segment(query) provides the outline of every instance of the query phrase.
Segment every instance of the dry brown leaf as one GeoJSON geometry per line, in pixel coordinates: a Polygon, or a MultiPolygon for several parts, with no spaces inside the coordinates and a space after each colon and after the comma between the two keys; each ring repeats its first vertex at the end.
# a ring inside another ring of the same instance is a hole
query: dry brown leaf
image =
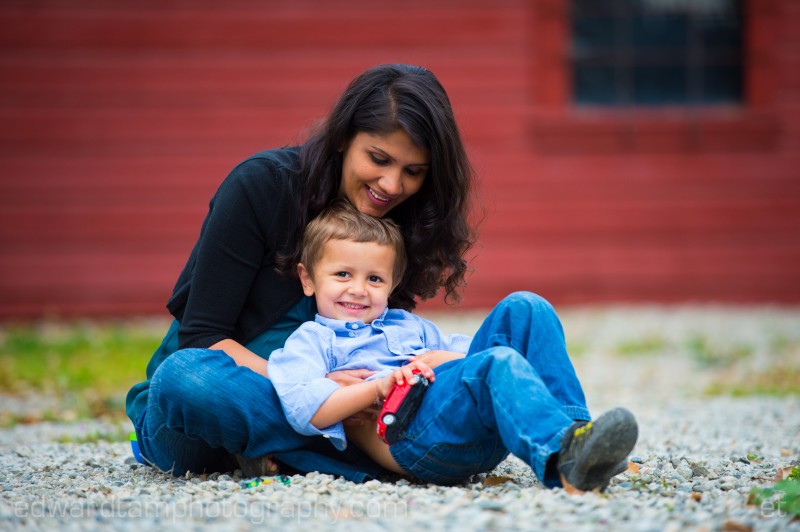
{"type": "Polygon", "coordinates": [[[777,472],[776,476],[774,480],[777,482],[787,478],[792,471],[792,466],[786,466],[788,467],[779,468],[777,472]]]}
{"type": "Polygon", "coordinates": [[[690,496],[694,501],[699,502],[701,501],[702,497],[702,493],[700,492],[692,492],[690,496]]]}
{"type": "Polygon", "coordinates": [[[629,461],[626,463],[628,464],[628,468],[625,473],[638,474],[639,472],[639,465],[636,463],[629,461]]]}
{"type": "Polygon", "coordinates": [[[491,477],[487,477],[483,482],[483,487],[490,487],[503,484],[507,482],[513,482],[512,478],[505,476],[495,476],[491,477]]]}
{"type": "Polygon", "coordinates": [[[751,492],[748,496],[747,503],[745,503],[749,506],[755,506],[758,500],[758,496],[754,493],[751,492]]]}
{"type": "Polygon", "coordinates": [[[737,521],[730,520],[723,522],[722,531],[725,532],[752,532],[752,527],[743,523],[737,521]]]}

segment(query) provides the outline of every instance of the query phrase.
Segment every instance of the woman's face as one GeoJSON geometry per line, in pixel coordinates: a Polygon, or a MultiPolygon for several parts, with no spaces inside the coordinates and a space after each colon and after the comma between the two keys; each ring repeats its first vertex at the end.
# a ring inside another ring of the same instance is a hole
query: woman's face
{"type": "Polygon", "coordinates": [[[357,133],[345,148],[343,158],[342,179],[340,187],[340,195],[346,197],[360,212],[379,218],[383,217],[392,209],[420,190],[425,180],[430,163],[429,152],[415,145],[405,131],[400,129],[388,134],[382,134],[362,132],[357,133]]]}

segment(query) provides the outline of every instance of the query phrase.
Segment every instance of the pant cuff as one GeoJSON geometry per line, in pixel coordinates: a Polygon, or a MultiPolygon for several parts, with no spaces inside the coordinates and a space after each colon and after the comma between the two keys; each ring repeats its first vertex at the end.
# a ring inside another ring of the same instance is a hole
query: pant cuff
{"type": "Polygon", "coordinates": [[[589,411],[587,407],[582,406],[572,405],[563,406],[564,412],[575,421],[589,421],[592,419],[589,411]]]}

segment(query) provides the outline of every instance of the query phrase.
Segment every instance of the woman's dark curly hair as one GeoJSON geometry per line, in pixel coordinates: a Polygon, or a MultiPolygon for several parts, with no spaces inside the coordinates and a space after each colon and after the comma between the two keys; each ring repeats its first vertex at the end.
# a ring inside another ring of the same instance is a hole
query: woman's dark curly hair
{"type": "Polygon", "coordinates": [[[441,286],[445,288],[446,300],[459,301],[467,266],[464,256],[476,239],[467,219],[472,198],[474,174],[464,149],[447,94],[433,73],[423,67],[398,64],[387,64],[371,68],[354,79],[337,102],[328,117],[300,148],[301,174],[307,176],[302,189],[296,197],[301,218],[292,238],[288,253],[279,258],[281,271],[292,274],[299,259],[304,227],[339,195],[343,157],[341,150],[358,133],[389,134],[401,128],[417,146],[428,151],[430,160],[427,176],[418,192],[390,211],[387,216],[401,226],[407,251],[408,265],[405,275],[389,301],[390,307],[414,310],[416,297],[423,300],[433,297],[441,286]]]}

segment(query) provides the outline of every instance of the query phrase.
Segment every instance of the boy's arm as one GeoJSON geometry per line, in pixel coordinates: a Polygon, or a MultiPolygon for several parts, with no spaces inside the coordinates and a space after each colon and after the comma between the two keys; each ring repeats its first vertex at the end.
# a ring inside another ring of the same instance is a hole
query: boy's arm
{"type": "Polygon", "coordinates": [[[347,418],[382,400],[385,396],[380,396],[378,383],[385,379],[377,379],[340,388],[333,392],[319,408],[311,419],[311,424],[318,429],[322,429],[347,418]]]}
{"type": "Polygon", "coordinates": [[[333,392],[312,417],[311,424],[318,429],[326,427],[338,422],[373,404],[377,404],[384,400],[395,383],[401,384],[412,377],[412,370],[417,369],[430,381],[436,380],[434,373],[428,365],[421,361],[413,361],[395,370],[388,376],[339,389],[333,392]]]}

